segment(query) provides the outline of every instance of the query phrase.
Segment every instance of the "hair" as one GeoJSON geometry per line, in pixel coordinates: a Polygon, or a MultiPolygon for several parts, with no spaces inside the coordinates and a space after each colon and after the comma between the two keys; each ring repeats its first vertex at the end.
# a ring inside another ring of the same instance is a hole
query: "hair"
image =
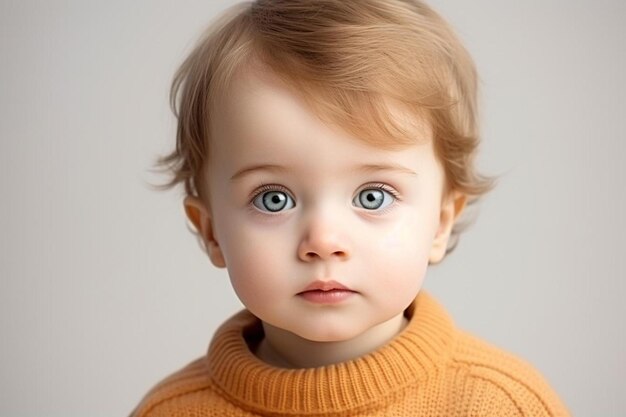
{"type": "MultiPolygon", "coordinates": [[[[464,193],[470,207],[495,186],[496,179],[478,174],[475,165],[479,136],[477,72],[473,60],[449,25],[430,7],[418,0],[258,0],[238,4],[228,9],[209,26],[175,74],[170,91],[170,107],[178,120],[175,150],[157,159],[156,165],[173,175],[168,183],[156,186],[161,191],[183,182],[186,195],[195,196],[210,204],[204,169],[210,157],[210,125],[212,112],[237,72],[260,63],[287,84],[293,92],[301,96],[318,117],[375,146],[387,149],[400,148],[417,142],[416,135],[392,117],[389,101],[398,103],[411,114],[430,123],[434,150],[445,172],[444,196],[453,189],[464,193]]],[[[461,220],[454,223],[446,252],[446,256],[456,247],[460,233],[472,223],[465,210],[461,220]]],[[[206,244],[195,230],[200,243],[206,244]]]]}

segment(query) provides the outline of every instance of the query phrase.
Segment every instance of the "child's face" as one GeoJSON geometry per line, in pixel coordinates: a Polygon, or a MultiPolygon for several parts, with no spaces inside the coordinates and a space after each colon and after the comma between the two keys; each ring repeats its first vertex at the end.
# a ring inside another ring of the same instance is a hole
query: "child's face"
{"type": "MultiPolygon", "coordinates": [[[[209,240],[210,257],[216,266],[226,266],[234,289],[243,304],[264,322],[314,341],[337,341],[351,339],[384,322],[398,317],[417,295],[423,282],[429,260],[434,263],[442,259],[453,218],[443,223],[452,205],[445,205],[447,212],[442,212],[443,171],[434,154],[431,140],[399,151],[387,151],[372,147],[323,124],[291,93],[267,77],[251,76],[238,79],[221,108],[222,113],[213,116],[211,151],[208,173],[212,214],[202,206],[203,221],[194,221],[209,240]],[[314,303],[298,295],[315,280],[334,280],[354,291],[348,298],[336,303],[314,303]],[[270,164],[273,168],[247,169],[270,164]]],[[[200,207],[187,198],[187,207],[200,207]]],[[[426,127],[421,134],[425,139],[430,133],[426,127]]]]}

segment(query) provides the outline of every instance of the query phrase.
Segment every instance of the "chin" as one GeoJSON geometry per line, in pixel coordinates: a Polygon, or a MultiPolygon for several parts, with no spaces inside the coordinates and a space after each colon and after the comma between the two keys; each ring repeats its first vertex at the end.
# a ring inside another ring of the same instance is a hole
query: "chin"
{"type": "Polygon", "coordinates": [[[327,328],[322,329],[305,329],[300,332],[293,332],[303,339],[315,342],[322,342],[326,343],[333,342],[342,342],[350,340],[356,337],[360,334],[356,329],[350,329],[351,331],[347,329],[327,328]]]}

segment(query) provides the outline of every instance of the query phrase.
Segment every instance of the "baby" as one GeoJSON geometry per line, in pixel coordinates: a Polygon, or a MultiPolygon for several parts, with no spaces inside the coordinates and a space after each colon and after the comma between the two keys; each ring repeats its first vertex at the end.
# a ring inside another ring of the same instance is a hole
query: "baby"
{"type": "Polygon", "coordinates": [[[473,61],[447,23],[428,6],[418,0],[259,0],[234,6],[210,27],[176,74],[170,95],[178,123],[176,151],[158,161],[175,175],[165,188],[185,183],[184,209],[213,265],[227,269],[233,288],[246,309],[227,319],[215,333],[206,354],[155,385],[130,415],[134,416],[565,416],[570,414],[542,376],[530,364],[456,327],[442,306],[421,288],[429,265],[441,262],[455,247],[464,223],[459,220],[465,209],[494,187],[495,179],[478,174],[474,163],[479,141],[477,106],[477,76],[473,61]]]}

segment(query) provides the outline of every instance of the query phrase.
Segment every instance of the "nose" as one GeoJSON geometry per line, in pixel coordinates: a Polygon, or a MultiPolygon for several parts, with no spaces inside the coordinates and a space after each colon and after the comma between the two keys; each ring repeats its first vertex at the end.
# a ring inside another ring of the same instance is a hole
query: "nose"
{"type": "Polygon", "coordinates": [[[298,256],[301,261],[310,262],[317,260],[329,260],[333,259],[342,260],[349,260],[351,253],[350,246],[347,235],[343,232],[344,228],[338,226],[338,221],[332,221],[327,217],[317,216],[309,220],[298,247],[298,256]]]}

